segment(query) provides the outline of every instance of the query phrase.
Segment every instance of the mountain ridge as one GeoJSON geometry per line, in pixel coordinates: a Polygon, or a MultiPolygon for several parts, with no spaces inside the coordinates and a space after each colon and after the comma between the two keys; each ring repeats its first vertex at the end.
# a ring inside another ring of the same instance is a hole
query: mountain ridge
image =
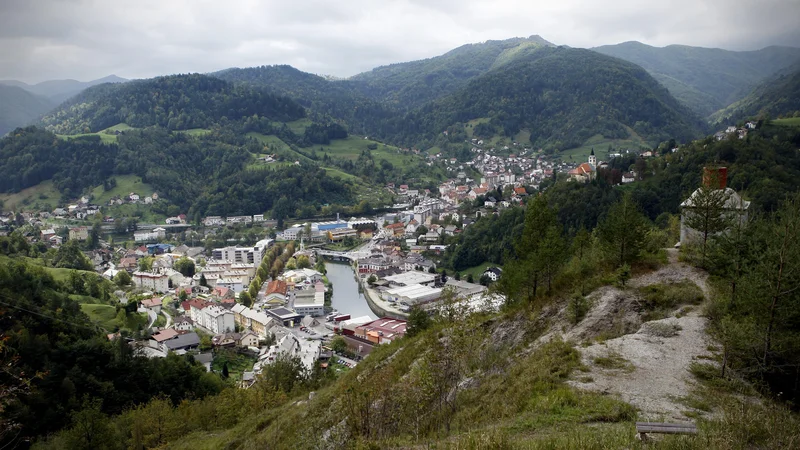
{"type": "Polygon", "coordinates": [[[758,50],[746,51],[734,51],[716,48],[697,47],[675,44],[663,47],[655,47],[636,41],[629,41],[618,44],[594,47],[591,50],[632,62],[643,67],[670,90],[673,95],[695,111],[705,117],[741,99],[755,86],[780,70],[785,68],[800,60],[800,48],[784,46],[768,46],[758,50]]]}

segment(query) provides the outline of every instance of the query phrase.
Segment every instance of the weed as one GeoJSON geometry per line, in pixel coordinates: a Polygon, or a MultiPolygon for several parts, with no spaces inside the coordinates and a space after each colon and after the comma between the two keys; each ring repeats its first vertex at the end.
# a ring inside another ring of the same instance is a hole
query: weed
{"type": "Polygon", "coordinates": [[[607,357],[596,357],[593,362],[598,366],[605,369],[620,370],[627,372],[631,372],[636,369],[631,363],[616,352],[609,352],[607,357]]]}

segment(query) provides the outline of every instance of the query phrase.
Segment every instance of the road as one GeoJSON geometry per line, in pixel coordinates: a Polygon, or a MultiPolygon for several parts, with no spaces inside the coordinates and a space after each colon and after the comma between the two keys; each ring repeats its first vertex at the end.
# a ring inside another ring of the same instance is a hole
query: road
{"type": "Polygon", "coordinates": [[[146,328],[148,328],[148,329],[152,327],[157,318],[157,314],[153,311],[151,309],[147,309],[146,311],[149,319],[149,322],[146,328]]]}
{"type": "Polygon", "coordinates": [[[161,311],[162,313],[165,317],[166,321],[165,328],[170,328],[172,324],[172,318],[162,306],[162,310],[161,311]]]}

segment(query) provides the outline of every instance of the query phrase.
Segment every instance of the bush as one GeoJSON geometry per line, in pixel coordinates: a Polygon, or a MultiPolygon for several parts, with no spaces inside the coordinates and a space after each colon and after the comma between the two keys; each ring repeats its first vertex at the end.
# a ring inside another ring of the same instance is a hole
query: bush
{"type": "Polygon", "coordinates": [[[675,308],[680,305],[689,304],[697,304],[702,303],[704,296],[702,290],[691,281],[684,281],[679,283],[663,284],[656,284],[638,288],[643,298],[643,305],[647,313],[643,319],[646,321],[659,319],[665,317],[675,308]]]}
{"type": "Polygon", "coordinates": [[[586,316],[590,308],[590,303],[587,298],[579,293],[575,293],[570,300],[567,309],[570,320],[576,325],[586,316]]]}

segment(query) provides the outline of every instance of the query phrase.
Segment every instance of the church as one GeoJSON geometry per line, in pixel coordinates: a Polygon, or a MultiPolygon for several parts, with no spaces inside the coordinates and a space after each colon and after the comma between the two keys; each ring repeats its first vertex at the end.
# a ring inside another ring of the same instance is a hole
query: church
{"type": "Polygon", "coordinates": [[[596,174],[597,160],[593,148],[588,158],[588,161],[569,171],[570,181],[588,182],[596,178],[596,174]]]}

